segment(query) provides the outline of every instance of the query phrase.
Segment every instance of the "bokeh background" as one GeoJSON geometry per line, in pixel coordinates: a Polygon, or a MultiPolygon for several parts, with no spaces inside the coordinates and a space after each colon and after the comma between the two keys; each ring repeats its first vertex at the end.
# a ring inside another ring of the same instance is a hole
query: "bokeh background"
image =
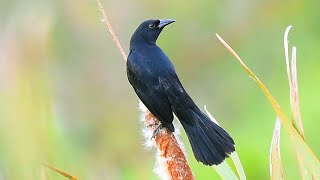
{"type": "MultiPolygon", "coordinates": [[[[55,1],[43,0],[0,0],[0,179],[66,179],[54,172],[42,167],[40,163],[46,163],[59,168],[81,179],[143,180],[159,179],[152,171],[155,163],[154,150],[145,150],[141,133],[143,125],[139,120],[140,114],[137,109],[138,100],[126,78],[125,63],[104,24],[95,0],[59,0],[55,1]]],[[[285,111],[289,114],[289,95],[283,48],[283,36],[285,28],[290,24],[294,26],[290,34],[290,43],[297,46],[297,58],[301,111],[307,142],[317,157],[320,157],[319,133],[320,71],[320,16],[318,0],[267,0],[210,1],[202,0],[194,1],[104,0],[102,1],[116,33],[127,52],[130,38],[133,32],[142,20],[153,18],[166,18],[177,19],[176,23],[166,28],[160,36],[158,43],[172,60],[180,78],[189,93],[201,108],[206,104],[209,110],[236,141],[236,147],[247,175],[248,179],[269,179],[269,150],[276,116],[263,94],[230,54],[215,37],[215,33],[219,33],[240,55],[247,64],[266,85],[285,111]]],[[[283,130],[281,146],[285,177],[289,179],[300,179],[296,156],[286,133],[283,130]]],[[[219,178],[212,168],[203,166],[195,161],[183,130],[181,137],[187,149],[189,162],[198,180],[219,178]]]]}

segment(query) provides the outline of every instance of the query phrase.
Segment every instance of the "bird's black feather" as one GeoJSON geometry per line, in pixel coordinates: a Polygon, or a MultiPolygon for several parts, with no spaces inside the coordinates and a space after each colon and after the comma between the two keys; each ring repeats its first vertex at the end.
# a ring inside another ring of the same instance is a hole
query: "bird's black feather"
{"type": "Polygon", "coordinates": [[[167,20],[147,20],[140,25],[133,35],[130,42],[130,52],[127,61],[127,74],[129,82],[133,87],[137,95],[153,115],[159,119],[164,127],[167,127],[170,131],[174,132],[174,127],[172,123],[173,119],[173,113],[175,113],[185,130],[190,142],[196,159],[206,165],[212,165],[221,163],[229,154],[235,150],[233,140],[227,132],[208,118],[197,106],[184,89],[175,71],[174,67],[169,59],[161,49],[156,45],[156,41],[163,28],[174,21],[167,20]]]}

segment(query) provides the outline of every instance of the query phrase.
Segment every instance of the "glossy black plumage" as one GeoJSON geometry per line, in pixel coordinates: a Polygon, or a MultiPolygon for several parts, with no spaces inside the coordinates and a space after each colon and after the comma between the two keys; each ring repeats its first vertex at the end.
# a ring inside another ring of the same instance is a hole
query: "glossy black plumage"
{"type": "Polygon", "coordinates": [[[163,51],[156,45],[156,41],[159,35],[165,26],[173,22],[173,20],[147,20],[142,23],[133,34],[130,43],[130,52],[127,61],[127,73],[128,79],[133,88],[140,99],[154,116],[159,119],[164,127],[167,127],[170,131],[174,132],[174,127],[172,123],[173,119],[173,113],[175,113],[185,130],[191,144],[196,159],[206,165],[220,164],[228,155],[235,150],[233,140],[227,132],[208,118],[197,106],[185,90],[176,74],[174,67],[169,59],[163,51]]]}

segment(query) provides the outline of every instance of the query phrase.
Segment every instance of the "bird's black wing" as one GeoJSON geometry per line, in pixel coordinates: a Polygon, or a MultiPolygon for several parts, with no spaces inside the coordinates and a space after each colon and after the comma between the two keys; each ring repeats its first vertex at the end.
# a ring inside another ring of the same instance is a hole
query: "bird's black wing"
{"type": "Polygon", "coordinates": [[[170,131],[174,132],[174,128],[172,123],[173,119],[173,115],[172,111],[171,106],[167,97],[163,90],[160,82],[160,78],[155,74],[147,69],[143,64],[145,60],[138,55],[134,53],[130,53],[128,57],[127,64],[127,73],[128,79],[130,83],[133,87],[136,93],[139,98],[153,115],[158,118],[161,122],[163,126],[167,127],[170,131]],[[135,64],[137,63],[143,63],[141,64],[135,64]]]}

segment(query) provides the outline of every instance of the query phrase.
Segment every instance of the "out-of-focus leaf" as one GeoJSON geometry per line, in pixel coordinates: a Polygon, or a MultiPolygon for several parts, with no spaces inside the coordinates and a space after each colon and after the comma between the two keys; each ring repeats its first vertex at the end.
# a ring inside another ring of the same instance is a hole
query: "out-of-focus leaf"
{"type": "Polygon", "coordinates": [[[277,116],[275,123],[274,131],[270,149],[270,176],[272,180],[284,179],[284,175],[283,171],[281,158],[280,151],[280,137],[281,123],[278,117],[277,116]]]}
{"type": "Polygon", "coordinates": [[[238,174],[240,178],[240,180],[246,180],[246,176],[242,165],[239,157],[237,153],[238,152],[235,152],[231,154],[231,157],[236,168],[238,174]]]}
{"type": "Polygon", "coordinates": [[[226,161],[225,161],[220,164],[216,166],[212,166],[216,171],[222,179],[231,180],[237,180],[239,179],[232,169],[231,168],[226,161]]]}
{"type": "Polygon", "coordinates": [[[298,84],[297,77],[296,58],[296,48],[294,45],[292,48],[292,52],[291,71],[292,89],[291,97],[292,101],[291,108],[292,108],[293,120],[296,127],[300,134],[303,138],[305,137],[302,123],[300,111],[299,100],[298,84]]]}
{"type": "MultiPolygon", "coordinates": [[[[298,83],[297,78],[296,57],[296,48],[294,45],[292,48],[291,65],[289,61],[289,57],[288,46],[289,46],[288,39],[288,34],[292,26],[288,26],[286,29],[284,36],[284,47],[286,60],[286,64],[288,79],[290,91],[290,101],[292,116],[292,122],[296,129],[302,137],[304,140],[304,132],[300,113],[299,102],[298,83]]],[[[297,157],[299,165],[301,176],[305,179],[312,179],[312,175],[305,166],[300,153],[298,151],[297,153],[297,157]]]]}
{"type": "Polygon", "coordinates": [[[284,46],[286,65],[287,73],[290,91],[290,102],[292,115],[292,119],[293,123],[300,135],[304,138],[304,133],[301,118],[299,104],[298,84],[297,79],[296,57],[296,47],[293,46],[292,49],[291,63],[290,65],[288,47],[289,45],[288,40],[288,36],[289,32],[292,27],[293,26],[288,26],[286,29],[284,36],[284,46]]]}
{"type": "Polygon", "coordinates": [[[241,59],[231,47],[217,34],[216,34],[218,38],[221,42],[230,52],[240,63],[241,65],[245,70],[254,80],[260,88],[264,93],[271,104],[274,110],[277,114],[282,124],[286,131],[289,135],[294,145],[296,151],[300,153],[306,167],[312,173],[314,178],[320,178],[320,165],[319,161],[309,147],[305,142],[300,135],[293,126],[291,122],[287,116],[283,111],[275,99],[268,90],[265,86],[255,75],[244,63],[241,59]]]}
{"type": "MultiPolygon", "coordinates": [[[[237,177],[232,170],[228,164],[225,161],[218,166],[214,166],[214,167],[220,176],[225,179],[230,179],[234,176],[235,176],[234,178],[238,179],[237,177]],[[230,174],[232,173],[233,175],[230,174]]],[[[231,154],[231,157],[235,166],[240,179],[241,180],[245,180],[246,178],[246,176],[242,165],[238,155],[236,151],[231,154]]],[[[215,123],[219,125],[219,124],[217,121],[207,109],[206,105],[205,104],[204,108],[207,114],[211,120],[215,122],[215,123]]]]}
{"type": "Polygon", "coordinates": [[[78,179],[73,176],[59,169],[47,164],[42,164],[46,167],[47,167],[52,170],[58,173],[67,178],[71,180],[76,180],[78,179]]]}

